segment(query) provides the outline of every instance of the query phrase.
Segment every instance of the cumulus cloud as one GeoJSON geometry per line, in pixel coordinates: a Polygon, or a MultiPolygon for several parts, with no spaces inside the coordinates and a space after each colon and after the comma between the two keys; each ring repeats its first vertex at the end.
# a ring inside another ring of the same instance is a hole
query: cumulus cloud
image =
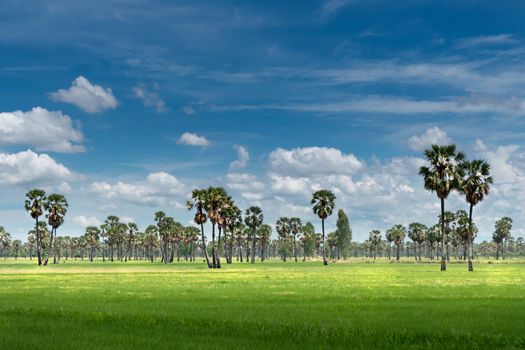
{"type": "Polygon", "coordinates": [[[10,154],[0,153],[0,185],[33,185],[59,184],[65,181],[73,179],[76,177],[67,167],[57,162],[52,158],[46,154],[38,154],[30,150],[10,154]]]}
{"type": "Polygon", "coordinates": [[[97,218],[93,216],[89,217],[83,216],[85,215],[81,215],[73,218],[73,222],[78,225],[84,228],[88,227],[89,226],[99,226],[102,224],[101,223],[97,218]]]}
{"type": "Polygon", "coordinates": [[[130,183],[119,181],[114,184],[103,182],[96,182],[92,183],[89,189],[91,192],[108,199],[121,200],[134,204],[145,205],[162,205],[166,203],[168,197],[179,196],[184,196],[187,191],[186,186],[182,183],[173,175],[163,172],[156,172],[148,175],[145,181],[130,183]]]}
{"type": "Polygon", "coordinates": [[[452,143],[452,139],[447,135],[445,131],[436,126],[429,128],[423,133],[418,135],[414,135],[409,138],[408,143],[411,149],[418,151],[422,151],[434,144],[440,145],[444,145],[452,143]]]}
{"type": "Polygon", "coordinates": [[[143,102],[145,106],[150,107],[154,107],[158,113],[166,112],[167,108],[165,103],[156,92],[148,91],[144,85],[139,85],[132,88],[135,97],[139,98],[143,102]]]}
{"type": "Polygon", "coordinates": [[[249,153],[246,147],[241,145],[235,145],[234,148],[237,152],[237,155],[238,159],[230,163],[230,169],[245,168],[250,158],[249,153]]]}
{"type": "Polygon", "coordinates": [[[183,134],[182,134],[177,143],[182,144],[193,146],[198,146],[205,147],[209,145],[211,143],[204,136],[200,136],[196,134],[187,132],[183,134]]]}
{"type": "Polygon", "coordinates": [[[69,153],[82,152],[86,150],[82,144],[84,135],[73,124],[71,118],[59,111],[48,111],[46,108],[36,107],[31,110],[26,112],[18,110],[13,112],[4,112],[0,113],[0,144],[13,145],[23,145],[35,147],[36,151],[51,151],[69,153]]]}
{"type": "Polygon", "coordinates": [[[273,173],[280,174],[298,176],[310,176],[318,174],[351,174],[357,171],[363,167],[363,163],[353,154],[345,154],[336,148],[318,147],[306,147],[304,148],[297,148],[290,150],[278,148],[271,152],[269,159],[269,165],[270,169],[273,173]]]}
{"type": "Polygon", "coordinates": [[[70,103],[80,108],[88,113],[99,113],[109,109],[114,109],[117,107],[118,103],[110,88],[104,88],[98,85],[92,84],[89,80],[82,76],[79,76],[73,81],[72,86],[68,89],[59,89],[58,91],[48,94],[53,101],[70,103]]]}

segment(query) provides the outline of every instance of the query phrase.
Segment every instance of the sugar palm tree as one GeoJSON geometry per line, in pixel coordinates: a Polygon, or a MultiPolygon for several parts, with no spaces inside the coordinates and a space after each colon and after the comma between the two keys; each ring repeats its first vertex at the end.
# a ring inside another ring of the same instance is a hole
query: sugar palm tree
{"type": "Polygon", "coordinates": [[[284,262],[286,262],[286,241],[289,235],[291,230],[290,219],[286,217],[282,217],[277,220],[276,225],[276,230],[282,242],[282,244],[284,248],[282,251],[283,252],[282,257],[284,262]]]}
{"type": "Polygon", "coordinates": [[[51,233],[51,237],[49,251],[48,255],[43,265],[47,265],[49,258],[51,254],[51,249],[53,249],[53,263],[56,264],[57,263],[56,256],[56,232],[58,227],[62,225],[64,221],[64,217],[67,212],[68,207],[68,203],[66,199],[63,195],[59,194],[50,194],[44,203],[44,207],[48,212],[47,216],[48,222],[52,229],[51,233]]]}
{"type": "MultiPolygon", "coordinates": [[[[445,206],[445,200],[453,189],[458,189],[461,178],[461,169],[458,168],[458,164],[464,159],[464,153],[456,151],[456,145],[452,144],[446,146],[432,145],[430,149],[426,149],[424,153],[430,166],[422,166],[419,170],[419,174],[423,177],[425,189],[431,192],[435,192],[440,200],[441,208],[441,217],[444,218],[445,206]]],[[[446,271],[446,259],[444,249],[442,249],[441,256],[441,271],[446,271]]],[[[441,228],[442,244],[444,248],[445,237],[445,230],[444,221],[441,219],[441,228]]]]}
{"type": "Polygon", "coordinates": [[[378,246],[381,244],[381,232],[378,230],[372,230],[369,234],[369,241],[371,245],[374,249],[374,260],[376,259],[377,255],[378,246]]]}
{"type": "Polygon", "coordinates": [[[295,262],[297,262],[297,258],[296,239],[297,235],[300,231],[302,227],[302,223],[300,218],[294,217],[293,216],[290,220],[290,229],[291,233],[293,236],[293,248],[294,252],[295,262]]]}
{"type": "Polygon", "coordinates": [[[472,161],[465,161],[460,164],[460,169],[464,175],[460,187],[460,192],[464,195],[466,200],[469,205],[469,226],[467,243],[468,245],[468,270],[473,272],[473,265],[471,255],[473,241],[472,234],[472,221],[473,207],[483,200],[485,196],[489,193],[490,186],[493,182],[493,178],[490,174],[490,165],[484,160],[474,160],[472,161]]]}
{"type": "Polygon", "coordinates": [[[388,234],[392,237],[394,242],[397,247],[396,252],[396,260],[400,260],[400,247],[406,236],[406,229],[403,225],[399,224],[398,224],[387,230],[387,234],[388,234]]]}
{"type": "Polygon", "coordinates": [[[245,225],[251,229],[252,249],[251,262],[252,264],[255,262],[256,248],[257,234],[257,230],[261,224],[262,226],[264,216],[261,208],[257,206],[252,206],[246,210],[245,215],[245,225]]]}
{"type": "Polygon", "coordinates": [[[85,230],[85,237],[86,243],[90,246],[89,261],[93,263],[93,259],[95,252],[95,250],[99,243],[100,235],[100,229],[96,226],[87,226],[85,230]]]}
{"type": "Polygon", "coordinates": [[[427,230],[427,229],[426,225],[416,222],[414,222],[409,224],[408,231],[408,237],[413,241],[414,247],[413,246],[414,253],[414,257],[416,261],[418,260],[418,256],[416,253],[416,246],[419,246],[419,261],[421,261],[421,245],[425,240],[425,234],[427,230]]]}
{"type": "Polygon", "coordinates": [[[331,191],[325,190],[320,190],[313,193],[311,203],[313,206],[313,212],[321,219],[322,223],[322,234],[323,264],[328,265],[325,248],[325,230],[324,223],[326,218],[332,214],[335,206],[335,201],[336,197],[331,191]]]}
{"type": "Polygon", "coordinates": [[[203,252],[207,264],[209,268],[213,268],[210,263],[206,247],[206,241],[204,233],[204,224],[207,220],[207,215],[205,211],[206,197],[206,190],[196,189],[192,191],[192,201],[187,201],[186,205],[188,210],[195,208],[194,222],[200,226],[202,242],[203,252]]]}
{"type": "Polygon", "coordinates": [[[261,261],[264,261],[266,256],[267,251],[266,248],[268,245],[270,241],[272,232],[272,227],[267,224],[263,224],[259,227],[258,231],[258,235],[260,238],[260,246],[261,250],[260,253],[261,261]]]}
{"type": "Polygon", "coordinates": [[[35,219],[36,243],[37,256],[38,260],[38,265],[42,265],[42,244],[40,228],[39,222],[39,218],[43,213],[43,205],[46,200],[46,194],[44,190],[38,189],[33,189],[26,193],[26,198],[24,207],[27,212],[29,212],[32,218],[35,219]]]}
{"type": "Polygon", "coordinates": [[[154,221],[156,222],[158,230],[160,237],[161,244],[162,262],[168,264],[168,254],[169,250],[168,239],[169,232],[168,231],[168,227],[169,225],[166,219],[167,215],[162,211],[157,211],[154,215],[154,221]]]}

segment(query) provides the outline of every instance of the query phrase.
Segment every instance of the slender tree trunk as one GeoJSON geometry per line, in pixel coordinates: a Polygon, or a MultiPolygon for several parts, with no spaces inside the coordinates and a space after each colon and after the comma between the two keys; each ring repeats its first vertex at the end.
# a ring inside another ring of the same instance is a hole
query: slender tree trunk
{"type": "Polygon", "coordinates": [[[328,261],[326,257],[325,244],[325,232],[324,219],[322,219],[322,235],[323,245],[322,244],[323,251],[323,263],[324,265],[328,265],[328,261]]]}
{"type": "Polygon", "coordinates": [[[201,228],[201,235],[203,247],[203,253],[205,257],[206,262],[209,268],[212,268],[212,266],[211,266],[207,252],[205,239],[204,232],[204,228],[203,223],[200,224],[201,228]]]}
{"type": "Polygon", "coordinates": [[[472,272],[473,270],[473,263],[471,258],[472,254],[472,240],[473,242],[472,235],[472,221],[473,209],[473,205],[471,202],[469,212],[469,221],[468,242],[469,251],[468,256],[469,254],[468,267],[468,271],[472,272]]]}
{"type": "Polygon", "coordinates": [[[256,247],[256,229],[253,229],[252,238],[252,248],[251,263],[253,264],[255,263],[256,247]]]}
{"type": "Polygon", "coordinates": [[[41,246],[41,240],[39,227],[39,223],[38,216],[36,218],[36,233],[37,247],[38,266],[42,265],[41,246]]]}
{"type": "Polygon", "coordinates": [[[293,248],[294,250],[295,262],[299,261],[297,259],[296,241],[296,234],[294,234],[293,248]]]}
{"type": "Polygon", "coordinates": [[[217,268],[221,268],[220,253],[220,249],[222,234],[222,226],[220,225],[218,225],[218,232],[219,230],[218,236],[218,240],[216,252],[217,268]]]}
{"type": "Polygon", "coordinates": [[[397,245],[396,252],[396,260],[400,260],[400,242],[396,242],[396,247],[397,245]]]}
{"type": "Polygon", "coordinates": [[[57,263],[57,259],[56,252],[57,252],[56,245],[56,228],[55,231],[54,236],[55,234],[53,245],[53,264],[56,264],[57,263]]]}
{"type": "Polygon", "coordinates": [[[441,247],[442,245],[441,254],[441,271],[446,271],[446,266],[445,245],[445,236],[444,215],[444,210],[445,212],[444,203],[444,198],[440,198],[441,204],[441,228],[442,238],[441,247]]]}

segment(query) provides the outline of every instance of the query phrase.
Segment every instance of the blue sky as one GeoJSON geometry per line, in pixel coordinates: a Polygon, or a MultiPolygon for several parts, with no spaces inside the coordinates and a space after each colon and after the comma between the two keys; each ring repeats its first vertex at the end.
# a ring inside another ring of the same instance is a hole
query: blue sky
{"type": "MultiPolygon", "coordinates": [[[[181,207],[192,188],[216,184],[226,187],[242,207],[261,205],[270,224],[280,215],[296,215],[318,224],[308,205],[311,192],[323,186],[336,192],[338,206],[348,212],[356,239],[364,239],[370,230],[413,221],[434,224],[439,206],[433,194],[425,193],[416,170],[423,164],[422,151],[429,144],[454,142],[472,158],[485,158],[492,164],[495,181],[491,195],[474,210],[482,239],[490,239],[495,219],[508,215],[515,219],[515,234],[523,235],[525,173],[524,124],[525,105],[524,42],[525,4],[517,1],[406,1],[356,0],[239,2],[235,1],[184,2],[133,0],[51,1],[4,1],[0,6],[0,221],[15,237],[24,238],[32,223],[22,207],[25,190],[34,187],[65,193],[71,205],[61,234],[80,235],[85,225],[100,223],[110,213],[135,221],[143,228],[152,221],[154,211],[161,209],[187,225],[192,216],[181,207]]],[[[447,204],[451,210],[466,209],[463,199],[453,194],[447,204]]]]}

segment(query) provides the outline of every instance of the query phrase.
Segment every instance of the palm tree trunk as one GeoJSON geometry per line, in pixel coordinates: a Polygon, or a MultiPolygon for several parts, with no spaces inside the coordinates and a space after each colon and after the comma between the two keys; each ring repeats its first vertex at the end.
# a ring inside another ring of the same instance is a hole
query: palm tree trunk
{"type": "Polygon", "coordinates": [[[471,202],[469,212],[469,222],[468,241],[468,248],[469,252],[468,255],[469,255],[468,260],[468,271],[472,272],[473,270],[473,263],[471,258],[472,254],[472,245],[473,241],[472,236],[472,219],[473,209],[473,205],[471,202]]]}
{"type": "Polygon", "coordinates": [[[296,241],[296,236],[294,233],[294,237],[293,246],[294,250],[295,262],[299,261],[297,259],[296,241]]]}
{"type": "Polygon", "coordinates": [[[218,231],[219,229],[218,238],[218,245],[216,251],[217,268],[221,268],[220,255],[220,250],[219,252],[221,242],[222,234],[222,226],[220,225],[218,225],[218,231]]]}
{"type": "Polygon", "coordinates": [[[328,262],[326,257],[325,244],[325,234],[324,219],[322,219],[322,238],[323,242],[322,246],[323,250],[323,263],[324,265],[328,265],[328,262]]]}
{"type": "Polygon", "coordinates": [[[252,238],[252,247],[251,262],[252,264],[255,263],[256,247],[256,231],[257,230],[253,229],[252,238]]]}
{"type": "Polygon", "coordinates": [[[446,271],[446,266],[445,245],[445,236],[444,215],[444,210],[445,212],[444,203],[444,198],[440,198],[441,202],[441,228],[442,238],[441,247],[442,245],[441,254],[441,271],[446,271]]]}
{"type": "Polygon", "coordinates": [[[38,266],[42,265],[41,246],[41,240],[40,235],[39,224],[38,215],[36,218],[36,233],[37,247],[38,266]]]}
{"type": "Polygon", "coordinates": [[[212,267],[210,264],[210,263],[207,252],[205,239],[204,232],[203,223],[200,224],[201,228],[201,235],[203,247],[203,253],[205,257],[206,262],[209,268],[213,268],[212,267]]]}
{"type": "Polygon", "coordinates": [[[215,268],[217,267],[216,255],[215,238],[215,224],[212,220],[212,267],[215,268]]]}
{"type": "Polygon", "coordinates": [[[400,242],[396,242],[396,247],[397,245],[396,252],[396,260],[400,260],[400,242]]]}

